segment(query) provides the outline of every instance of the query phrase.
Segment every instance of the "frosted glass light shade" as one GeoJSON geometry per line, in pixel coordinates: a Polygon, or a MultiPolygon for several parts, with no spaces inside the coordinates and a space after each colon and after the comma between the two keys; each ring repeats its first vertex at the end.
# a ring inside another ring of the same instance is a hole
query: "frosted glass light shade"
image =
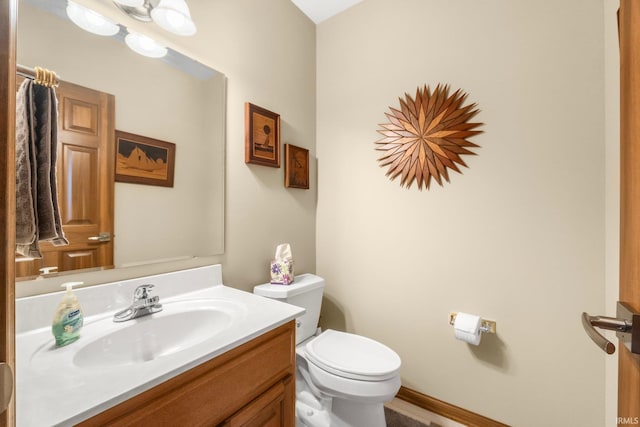
{"type": "Polygon", "coordinates": [[[74,24],[91,33],[103,36],[112,36],[118,33],[120,29],[116,23],[106,18],[102,15],[88,8],[73,2],[69,1],[66,10],[68,16],[74,24]]]}
{"type": "Polygon", "coordinates": [[[157,43],[156,41],[145,35],[133,32],[130,32],[125,38],[125,42],[129,48],[130,48],[135,52],[141,55],[153,58],[159,58],[164,57],[167,53],[167,48],[157,43]]]}
{"type": "Polygon", "coordinates": [[[144,0],[113,0],[114,2],[124,6],[135,7],[139,7],[143,6],[144,2],[144,0]]]}
{"type": "Polygon", "coordinates": [[[151,10],[151,16],[154,22],[166,30],[173,33],[184,36],[189,36],[196,33],[196,28],[195,24],[191,18],[189,8],[184,0],[160,0],[159,4],[151,10]]]}

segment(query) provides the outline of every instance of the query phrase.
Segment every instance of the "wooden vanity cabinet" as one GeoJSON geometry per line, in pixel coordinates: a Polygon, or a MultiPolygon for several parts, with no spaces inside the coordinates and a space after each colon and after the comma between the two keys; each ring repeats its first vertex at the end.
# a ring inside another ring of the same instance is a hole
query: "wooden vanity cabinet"
{"type": "Polygon", "coordinates": [[[295,322],[291,321],[211,360],[152,388],[79,424],[81,426],[174,426],[187,427],[204,426],[245,427],[272,426],[291,427],[295,426],[295,322]]]}

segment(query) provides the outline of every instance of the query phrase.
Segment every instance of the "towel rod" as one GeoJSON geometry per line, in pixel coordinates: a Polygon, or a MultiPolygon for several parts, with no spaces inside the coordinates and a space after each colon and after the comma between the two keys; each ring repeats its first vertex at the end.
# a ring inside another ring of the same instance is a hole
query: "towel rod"
{"type": "MultiPolygon", "coordinates": [[[[16,73],[21,76],[35,80],[38,74],[37,70],[23,65],[17,64],[16,67],[16,73]]],[[[54,71],[47,70],[42,68],[39,68],[47,72],[52,73],[53,80],[51,84],[55,87],[59,86],[60,81],[57,75],[54,71]]],[[[35,67],[38,68],[40,67],[35,67]]]]}

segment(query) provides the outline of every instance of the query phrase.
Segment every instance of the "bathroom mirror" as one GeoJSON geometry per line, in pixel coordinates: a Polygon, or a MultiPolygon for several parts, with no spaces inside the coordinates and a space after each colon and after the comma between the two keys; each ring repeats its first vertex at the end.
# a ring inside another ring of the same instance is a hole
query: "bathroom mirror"
{"type": "MultiPolygon", "coordinates": [[[[170,50],[172,63],[141,56],[128,49],[117,37],[101,37],[84,31],[69,21],[64,13],[67,0],[20,0],[19,5],[17,64],[30,67],[40,66],[55,71],[61,80],[115,95],[115,129],[176,144],[174,184],[172,188],[116,182],[114,204],[114,264],[116,269],[125,270],[116,276],[124,278],[142,275],[137,266],[171,262],[170,271],[179,261],[221,254],[224,249],[224,171],[225,75],[170,50]]],[[[101,282],[99,278],[91,281],[101,282]]]]}

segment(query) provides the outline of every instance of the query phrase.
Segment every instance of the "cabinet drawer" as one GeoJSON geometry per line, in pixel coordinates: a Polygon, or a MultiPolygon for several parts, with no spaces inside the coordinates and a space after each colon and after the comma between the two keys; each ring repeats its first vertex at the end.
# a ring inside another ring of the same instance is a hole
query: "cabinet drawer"
{"type": "Polygon", "coordinates": [[[223,424],[222,427],[285,427],[284,420],[286,390],[283,382],[279,382],[274,386],[238,412],[223,424]]]}
{"type": "MultiPolygon", "coordinates": [[[[80,424],[82,426],[123,426],[127,425],[154,426],[207,426],[220,424],[276,384],[285,380],[290,383],[295,374],[295,329],[293,321],[255,339],[163,383],[108,410],[80,424]]],[[[287,403],[286,408],[293,407],[287,403]]]]}

